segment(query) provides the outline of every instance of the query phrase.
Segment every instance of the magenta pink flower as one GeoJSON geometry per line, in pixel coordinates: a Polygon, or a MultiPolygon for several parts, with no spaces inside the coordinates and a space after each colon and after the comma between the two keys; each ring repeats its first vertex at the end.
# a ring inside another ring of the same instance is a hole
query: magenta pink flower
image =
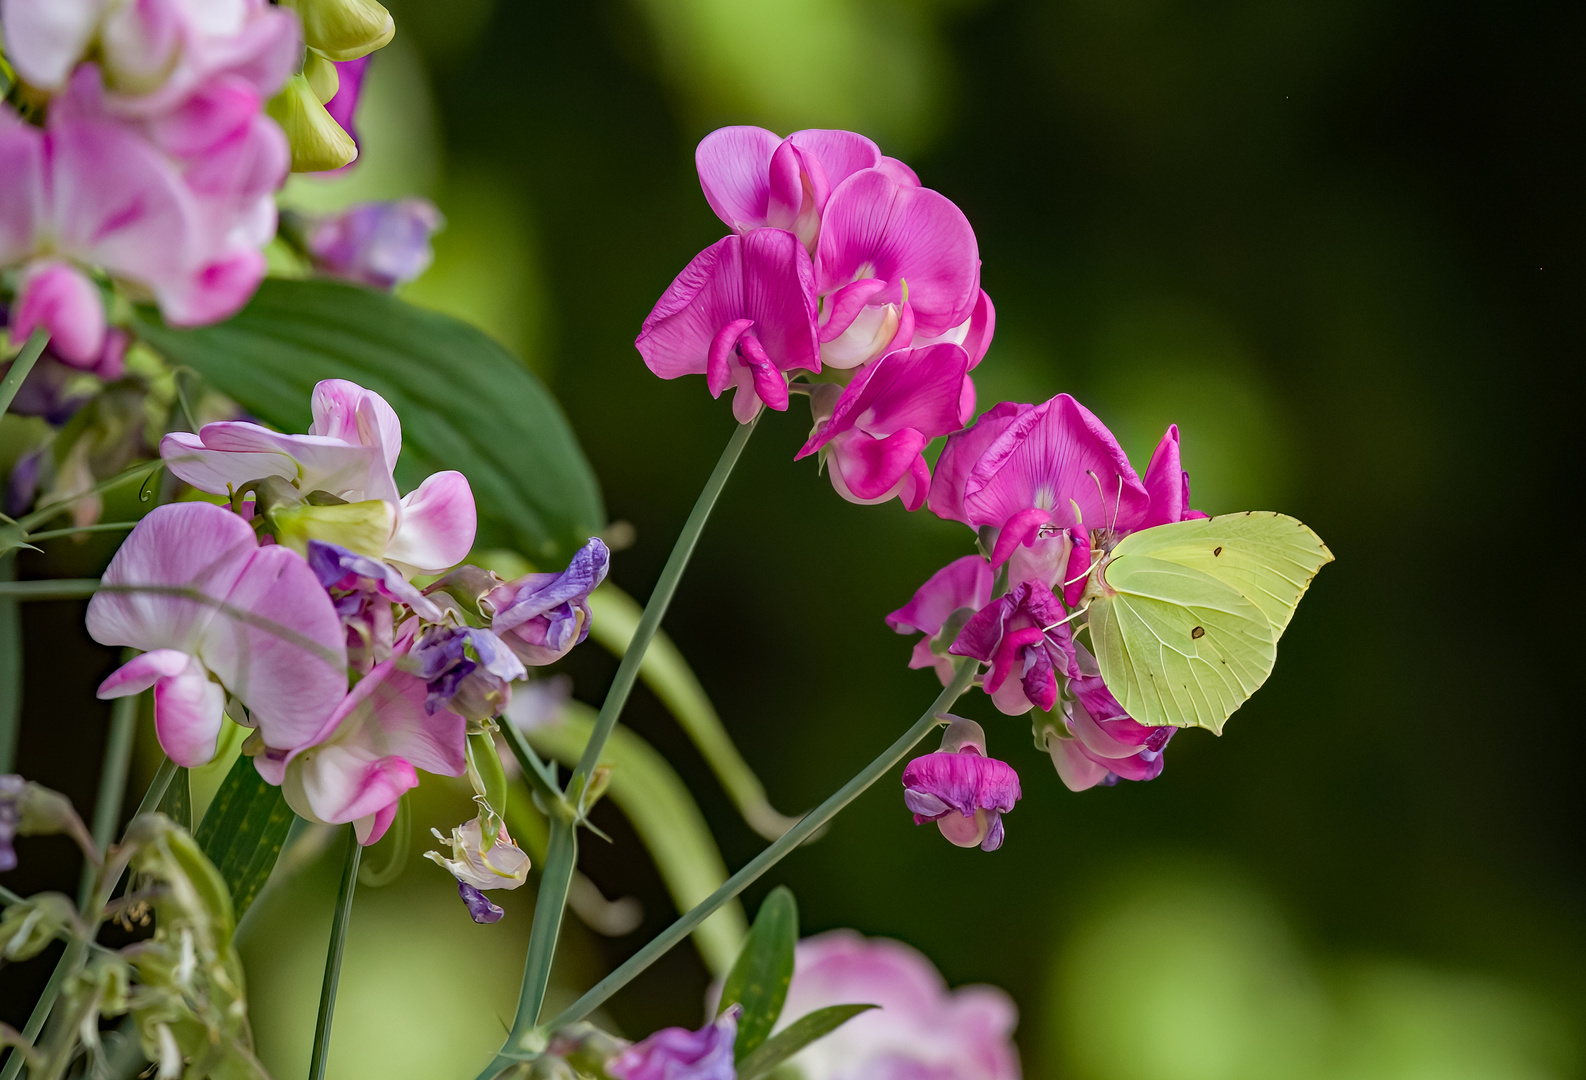
{"type": "Polygon", "coordinates": [[[809,256],[793,234],[779,229],[757,229],[743,236],[730,235],[703,251],[680,273],[649,314],[635,343],[649,369],[666,380],[690,374],[705,374],[713,398],[730,388],[735,389],[733,412],[742,424],[754,417],[762,404],[779,411],[788,408],[787,371],[821,369],[815,334],[814,278],[809,256]]]}
{"type": "Polygon", "coordinates": [[[1058,675],[1071,678],[1080,674],[1075,661],[1074,644],[1067,611],[1050,589],[1038,582],[1021,582],[973,616],[948,651],[955,655],[974,657],[990,665],[983,684],[999,710],[1009,715],[1021,715],[1034,706],[1050,712],[1058,701],[1058,675]]]}
{"type": "Polygon", "coordinates": [[[724,1010],[720,1016],[697,1031],[676,1027],[662,1029],[630,1047],[607,1063],[605,1071],[616,1080],[735,1080],[734,1048],[741,1006],[733,1005],[724,1010]]]}
{"type": "Polygon", "coordinates": [[[911,760],[903,771],[904,800],[917,824],[936,822],[943,837],[958,847],[979,847],[984,851],[997,850],[1005,837],[1001,815],[1010,812],[1021,797],[1018,775],[1009,764],[986,756],[984,732],[977,723],[955,717],[944,735],[941,750],[911,760]]]}
{"type": "Polygon", "coordinates": [[[967,354],[958,345],[940,344],[890,354],[862,369],[839,395],[832,384],[817,384],[812,395],[821,395],[812,407],[817,413],[816,429],[795,459],[819,452],[837,492],[850,502],[873,505],[897,496],[911,512],[925,503],[931,475],[921,452],[932,439],[957,429],[959,396],[968,364],[967,354]]]}
{"type": "Polygon", "coordinates": [[[194,768],[213,758],[227,690],[242,702],[266,744],[290,749],[312,742],[345,693],[347,673],[344,632],[328,595],[300,555],[277,545],[260,547],[251,528],[239,516],[205,503],[181,503],[158,507],[140,522],[118,551],[101,580],[111,589],[143,587],[157,591],[100,591],[87,609],[87,630],[99,643],[148,650],[113,673],[98,689],[103,699],[155,689],[155,728],[166,753],[177,763],[194,768]],[[195,590],[203,599],[156,590],[195,590]]]}
{"type": "Polygon", "coordinates": [[[442,572],[465,558],[473,543],[477,522],[474,500],[466,478],[456,471],[435,472],[407,496],[400,496],[392,472],[401,450],[401,425],[394,411],[381,396],[345,380],[325,380],[316,385],[312,400],[313,422],[307,435],[282,434],[250,422],[226,421],[207,424],[196,434],[181,432],[165,435],[160,444],[161,455],[174,474],[200,490],[226,496],[263,477],[278,477],[296,485],[305,495],[318,489],[351,502],[382,499],[391,506],[393,527],[382,557],[408,574],[442,572]]]}
{"type": "Polygon", "coordinates": [[[886,624],[899,634],[922,633],[922,638],[915,645],[909,664],[910,668],[934,667],[944,687],[953,676],[953,662],[945,650],[956,638],[968,618],[989,604],[995,576],[986,560],[978,555],[968,555],[958,559],[936,572],[917,590],[909,603],[885,617],[886,624]]]}
{"type": "Polygon", "coordinates": [[[852,930],[837,930],[802,940],[797,946],[795,970],[782,1015],[782,1026],[823,1007],[849,1003],[873,1003],[881,1007],[861,1014],[798,1053],[790,1061],[804,1080],[1019,1080],[1022,1071],[1012,1035],[1017,1023],[1017,1008],[1004,991],[987,985],[950,989],[930,961],[915,949],[891,939],[865,938],[852,930]]]}
{"type": "Polygon", "coordinates": [[[106,335],[106,315],[98,288],[80,271],[68,264],[51,259],[33,262],[22,275],[10,332],[21,340],[41,326],[50,333],[49,348],[58,358],[75,367],[92,370],[99,362],[104,350],[106,335]]]}
{"type": "MultiPolygon", "coordinates": [[[[338,79],[337,91],[325,105],[326,112],[352,139],[355,145],[361,147],[355,119],[369,65],[373,54],[351,60],[335,62],[338,79]]],[[[360,159],[356,158],[340,170],[335,170],[332,175],[339,174],[355,167],[360,159]]]]}
{"type": "Polygon", "coordinates": [[[291,750],[266,742],[254,758],[255,766],[266,781],[280,786],[289,805],[305,819],[330,824],[353,823],[360,843],[373,844],[382,837],[395,815],[400,795],[418,785],[417,770],[448,776],[462,776],[466,770],[466,719],[444,708],[432,714],[426,708],[428,690],[424,681],[396,666],[412,642],[411,634],[400,635],[393,659],[378,664],[338,701],[333,712],[309,742],[291,750]]]}

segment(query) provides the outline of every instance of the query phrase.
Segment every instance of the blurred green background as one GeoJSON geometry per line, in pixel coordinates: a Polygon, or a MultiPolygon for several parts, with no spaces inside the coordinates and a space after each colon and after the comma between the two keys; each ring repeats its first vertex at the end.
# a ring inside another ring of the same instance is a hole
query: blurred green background
{"type": "MultiPolygon", "coordinates": [[[[1286,636],[1276,674],[1217,739],[1196,730],[1175,738],[1160,780],[1070,795],[1017,721],[971,696],[961,710],[985,723],[994,753],[1020,768],[1025,794],[999,853],[961,852],[909,821],[890,778],[748,894],[785,881],[799,896],[806,932],[847,925],[922,947],[953,983],[996,982],[1016,997],[1026,1075],[1081,1080],[1512,1080],[1586,1076],[1586,898],[1571,724],[1578,574],[1546,550],[1578,479],[1566,463],[1579,411],[1562,385],[1582,358],[1582,284],[1580,4],[1263,0],[595,0],[568,4],[403,0],[397,40],[372,67],[364,161],[343,181],[296,180],[287,198],[308,207],[421,191],[447,214],[435,265],[406,295],[476,321],[523,355],[561,399],[601,478],[611,514],[637,530],[612,576],[643,598],[733,423],[697,378],[664,384],[647,373],[630,343],[650,305],[690,256],[723,233],[696,186],[692,146],[719,123],[851,127],[868,133],[964,208],[977,231],[999,334],[977,377],[983,406],[1071,391],[1113,426],[1138,462],[1175,421],[1200,509],[1281,508],[1316,528],[1336,553],[1286,636]]],[[[967,530],[897,507],[851,507],[794,454],[809,424],[799,406],[766,418],[721,503],[667,624],[780,810],[799,813],[836,787],[918,714],[937,688],[880,620],[940,564],[970,550],[967,530]]],[[[471,1077],[510,1019],[533,895],[514,893],[499,927],[473,927],[440,871],[415,859],[395,886],[359,892],[330,1067],[333,1077],[471,1077]]],[[[246,943],[260,1051],[278,1077],[306,1065],[337,861],[304,849],[305,869],[265,896],[246,943]]],[[[91,799],[76,753],[99,743],[103,712],[59,658],[82,644],[79,604],[31,607],[23,771],[91,799]]],[[[642,930],[612,939],[573,926],[555,992],[576,993],[674,916],[658,876],[624,820],[601,807],[613,844],[587,841],[583,866],[603,892],[643,903],[642,930]]],[[[761,847],[662,707],[641,688],[624,719],[675,761],[736,867],[761,847]]],[[[607,1019],[630,1035],[699,1019],[707,971],[684,946],[612,1002],[607,1019]]],[[[414,851],[466,813],[458,791],[431,781],[415,804],[414,851]]],[[[580,699],[597,703],[615,665],[591,643],[565,664],[580,699]]],[[[106,550],[90,545],[24,572],[78,572],[106,550]]]]}

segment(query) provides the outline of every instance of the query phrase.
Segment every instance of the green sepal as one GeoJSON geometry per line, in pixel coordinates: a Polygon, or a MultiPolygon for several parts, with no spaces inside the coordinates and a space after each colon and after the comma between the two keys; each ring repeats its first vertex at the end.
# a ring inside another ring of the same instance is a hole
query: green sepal
{"type": "Polygon", "coordinates": [[[779,1017],[792,979],[798,931],[797,905],[792,893],[784,886],[777,886],[767,897],[759,909],[744,946],[724,983],[718,1015],[733,1003],[742,1007],[735,1044],[735,1061],[741,1063],[767,1040],[779,1017]]]}
{"type": "Polygon", "coordinates": [[[873,1004],[843,1004],[826,1007],[807,1014],[767,1041],[737,1063],[737,1080],[755,1080],[768,1075],[805,1046],[826,1035],[859,1014],[880,1007],[873,1004]]]}

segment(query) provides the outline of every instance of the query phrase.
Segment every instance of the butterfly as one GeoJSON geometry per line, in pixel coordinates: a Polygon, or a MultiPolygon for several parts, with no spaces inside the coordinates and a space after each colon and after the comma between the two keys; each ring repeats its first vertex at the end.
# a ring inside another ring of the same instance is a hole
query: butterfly
{"type": "Polygon", "coordinates": [[[1265,682],[1275,664],[1276,644],[1315,574],[1334,557],[1317,534],[1294,518],[1273,512],[1252,511],[1162,525],[1131,534],[1118,543],[1101,567],[1101,592],[1089,606],[1090,635],[1103,681],[1131,717],[1146,725],[1200,726],[1219,734],[1227,718],[1265,682]]]}

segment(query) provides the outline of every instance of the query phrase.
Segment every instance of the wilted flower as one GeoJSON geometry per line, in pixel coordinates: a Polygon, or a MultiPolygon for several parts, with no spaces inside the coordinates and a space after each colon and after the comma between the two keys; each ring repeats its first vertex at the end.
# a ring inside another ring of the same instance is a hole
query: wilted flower
{"type": "Polygon", "coordinates": [[[214,757],[227,690],[244,704],[265,743],[286,751],[312,742],[346,692],[345,632],[326,592],[301,556],[279,545],[260,546],[252,529],[239,516],[206,503],[179,503],[157,507],[136,526],[112,560],[87,611],[87,629],[96,642],[148,650],[110,675],[99,688],[100,698],[120,697],[154,687],[155,730],[166,753],[179,764],[195,768],[214,757]]]}
{"type": "Polygon", "coordinates": [[[16,835],[68,834],[78,845],[90,863],[98,864],[100,855],[88,831],[66,796],[15,774],[0,774],[0,873],[17,868],[17,859],[13,844],[16,835]]]}
{"type": "Polygon", "coordinates": [[[458,894],[464,902],[474,922],[481,924],[492,924],[498,922],[504,917],[505,911],[487,897],[479,890],[465,881],[458,881],[458,894]]]}
{"type": "Polygon", "coordinates": [[[70,899],[60,892],[44,892],[8,905],[0,916],[0,961],[21,962],[36,956],[58,938],[67,936],[76,920],[77,912],[70,899]]]}
{"type": "Polygon", "coordinates": [[[523,663],[530,666],[543,666],[559,659],[588,636],[592,619],[587,597],[604,580],[609,569],[610,551],[602,540],[592,537],[571,559],[567,568],[559,573],[530,574],[492,589],[481,598],[480,606],[492,619],[492,628],[523,663]]]}
{"type": "Polygon", "coordinates": [[[979,847],[984,851],[996,850],[1003,843],[1004,831],[1000,815],[1011,811],[1022,796],[1016,771],[1006,763],[986,756],[984,731],[975,722],[954,717],[945,732],[940,751],[913,759],[903,770],[904,800],[918,825],[934,821],[945,838],[958,847],[979,847]]]}
{"type": "Polygon", "coordinates": [[[1005,992],[990,986],[964,987],[951,991],[929,960],[915,949],[891,939],[865,938],[852,930],[836,930],[798,942],[794,972],[779,1026],[783,1027],[820,1008],[847,1003],[869,1003],[881,1006],[857,1016],[789,1059],[803,1080],[867,1080],[881,1076],[895,1080],[1019,1080],[1021,1069],[1012,1034],[1017,1022],[1016,1007],[1005,992]]]}
{"type": "Polygon", "coordinates": [[[394,604],[405,606],[424,620],[439,621],[442,617],[441,609],[412,585],[393,566],[324,541],[310,540],[307,546],[307,561],[321,583],[331,595],[337,612],[347,629],[347,644],[350,662],[357,671],[367,672],[373,664],[391,658],[394,638],[394,604]]]}
{"type": "Polygon", "coordinates": [[[735,1080],[734,1047],[741,1006],[733,1005],[724,1010],[715,1020],[697,1031],[679,1027],[665,1028],[628,1048],[607,1063],[606,1072],[616,1080],[735,1080]]]}
{"type": "Polygon", "coordinates": [[[515,889],[523,884],[530,866],[530,859],[514,841],[503,826],[487,851],[483,846],[483,832],[480,818],[475,818],[455,828],[449,838],[435,829],[430,830],[436,839],[450,848],[454,856],[448,859],[436,851],[425,852],[425,857],[452,873],[457,879],[479,890],[494,889],[515,889]]]}
{"type": "Polygon", "coordinates": [[[480,628],[435,626],[425,630],[413,647],[405,666],[428,685],[426,708],[432,713],[441,709],[449,709],[471,719],[489,719],[500,715],[510,700],[510,683],[526,677],[527,671],[523,664],[494,632],[480,628]]]}

